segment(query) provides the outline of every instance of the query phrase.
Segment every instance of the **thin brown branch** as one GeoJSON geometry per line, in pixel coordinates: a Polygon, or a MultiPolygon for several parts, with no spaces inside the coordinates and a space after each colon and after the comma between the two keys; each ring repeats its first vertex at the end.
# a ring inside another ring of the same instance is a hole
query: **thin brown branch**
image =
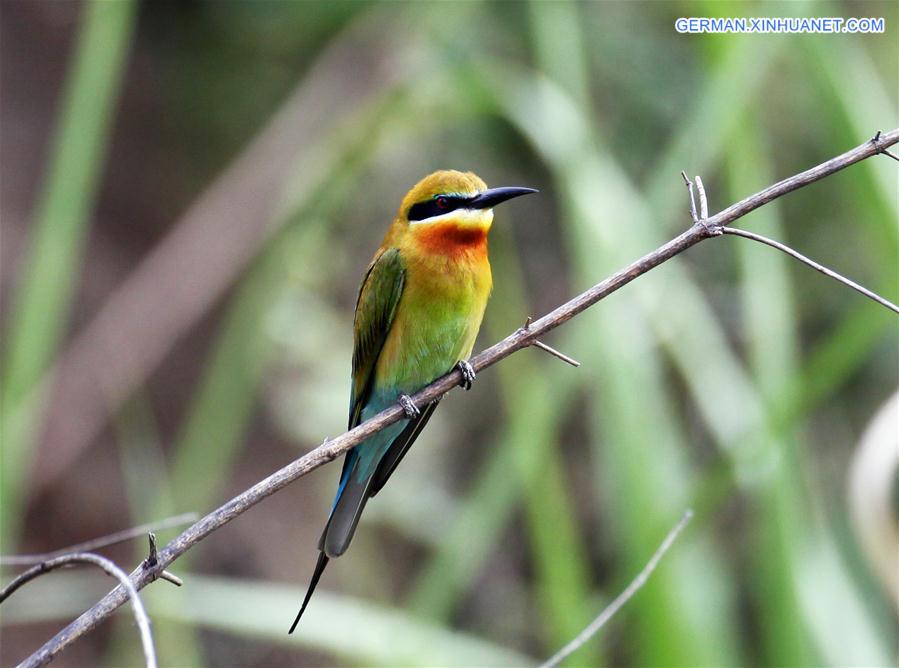
{"type": "Polygon", "coordinates": [[[131,600],[135,619],[139,630],[147,668],[156,668],[157,663],[149,619],[135,585],[126,573],[110,560],[97,554],[82,552],[63,555],[39,563],[18,576],[0,591],[0,605],[18,589],[38,577],[57,569],[79,564],[88,564],[96,566],[117,579],[127,598],[131,600]]]}
{"type": "Polygon", "coordinates": [[[104,547],[134,539],[150,532],[192,523],[198,519],[198,513],[190,512],[167,518],[162,520],[133,527],[44,554],[29,554],[0,556],[0,565],[4,566],[37,564],[67,554],[81,552],[91,552],[104,547]]]}
{"type": "Polygon", "coordinates": [[[654,570],[691,519],[693,515],[692,510],[688,508],[679,521],[670,531],[647,563],[634,580],[576,637],[540,666],[540,668],[553,668],[581,647],[605,625],[618,611],[625,604],[643,587],[654,570]]]}
{"type": "MultiPolygon", "coordinates": [[[[630,282],[703,240],[721,234],[720,228],[775,199],[868,158],[899,142],[899,127],[819,165],[775,184],[733,205],[698,224],[591,288],[473,357],[470,362],[475,371],[480,371],[499,362],[518,350],[531,346],[535,340],[561,325],[630,282]]],[[[367,438],[404,417],[403,408],[396,404],[342,435],[325,443],[279,470],[210,513],[173,540],[158,553],[156,568],[138,568],[131,574],[132,582],[138,590],[156,578],[158,573],[197,543],[267,497],[311,471],[333,460],[367,438]]],[[[74,641],[95,627],[128,598],[123,588],[116,588],[46,643],[22,665],[26,667],[45,665],[74,641]]],[[[447,393],[462,382],[462,372],[455,370],[431,383],[411,397],[415,405],[422,406],[447,393]]]]}
{"type": "Polygon", "coordinates": [[[788,246],[779,242],[755,233],[733,228],[722,226],[721,230],[724,234],[738,236],[753,240],[777,249],[785,253],[825,275],[853,289],[872,300],[896,313],[899,313],[899,306],[849,279],[801,254],[788,246]]]}

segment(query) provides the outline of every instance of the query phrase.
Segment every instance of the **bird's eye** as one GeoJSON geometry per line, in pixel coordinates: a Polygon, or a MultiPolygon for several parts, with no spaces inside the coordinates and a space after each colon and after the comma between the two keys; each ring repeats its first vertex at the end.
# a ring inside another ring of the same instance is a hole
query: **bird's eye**
{"type": "Polygon", "coordinates": [[[438,196],[435,200],[436,206],[440,209],[445,210],[449,208],[449,199],[443,196],[438,196]]]}

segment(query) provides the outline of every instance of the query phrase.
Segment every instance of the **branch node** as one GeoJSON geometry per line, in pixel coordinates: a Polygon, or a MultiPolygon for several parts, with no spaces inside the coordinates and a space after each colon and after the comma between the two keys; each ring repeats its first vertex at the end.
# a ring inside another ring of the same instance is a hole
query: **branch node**
{"type": "MultiPolygon", "coordinates": [[[[538,340],[534,339],[530,341],[527,341],[525,345],[536,347],[554,356],[572,366],[576,367],[580,367],[580,362],[565,354],[538,340]]],[[[521,333],[526,333],[529,329],[532,322],[532,317],[528,316],[523,326],[517,331],[521,333]]]]}
{"type": "Polygon", "coordinates": [[[694,188],[694,183],[687,177],[686,172],[682,170],[681,175],[689,192],[690,202],[690,214],[694,225],[702,228],[708,236],[719,236],[723,233],[720,225],[715,224],[708,222],[708,204],[705,189],[700,176],[695,177],[696,190],[698,191],[700,203],[698,212],[694,188]]]}
{"type": "Polygon", "coordinates": [[[173,574],[165,570],[158,572],[154,572],[158,564],[158,551],[156,535],[152,532],[147,532],[149,547],[148,557],[143,561],[141,565],[144,570],[149,571],[153,580],[162,579],[179,587],[183,585],[183,581],[173,574]]]}
{"type": "Polygon", "coordinates": [[[870,141],[874,146],[878,154],[883,154],[899,162],[899,157],[898,157],[886,148],[881,145],[881,135],[882,133],[879,129],[874,136],[870,141]]]}

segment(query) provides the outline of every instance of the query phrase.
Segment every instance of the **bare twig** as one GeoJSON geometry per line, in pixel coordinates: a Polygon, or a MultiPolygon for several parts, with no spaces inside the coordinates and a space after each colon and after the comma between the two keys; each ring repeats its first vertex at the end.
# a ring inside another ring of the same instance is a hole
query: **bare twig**
{"type": "MultiPolygon", "coordinates": [[[[476,372],[495,364],[556,328],[640,276],[698,243],[719,234],[721,228],[773,200],[879,153],[886,147],[899,143],[899,127],[879,137],[879,142],[868,141],[857,147],[808,170],[781,181],[733,205],[698,224],[606,279],[480,353],[469,360],[476,372]]],[[[342,435],[330,440],[241,493],[201,519],[159,551],[157,570],[165,568],[194,545],[250,508],[296,479],[333,460],[370,436],[403,418],[403,410],[397,403],[342,435]]],[[[128,598],[123,588],[116,588],[90,609],[62,630],[23,663],[24,667],[44,665],[77,639],[95,627],[128,598]]],[[[425,405],[459,386],[462,376],[460,370],[454,370],[431,383],[411,397],[416,405],[425,405]]],[[[131,573],[132,582],[138,590],[156,578],[155,570],[140,568],[131,573]]]]}
{"type": "Polygon", "coordinates": [[[535,340],[532,345],[552,355],[574,367],[580,367],[580,362],[566,355],[546,344],[540,341],[535,340]]]}
{"type": "Polygon", "coordinates": [[[56,557],[77,552],[91,552],[100,548],[134,539],[151,531],[156,531],[191,523],[197,521],[198,513],[190,512],[167,518],[156,522],[144,524],[83,542],[78,544],[43,554],[33,554],[0,556],[0,565],[5,566],[35,564],[50,560],[56,557]]]}
{"type": "Polygon", "coordinates": [[[785,253],[825,275],[853,289],[894,312],[899,313],[899,306],[830,269],[814,261],[791,248],[779,242],[755,233],[733,228],[722,226],[721,229],[724,234],[738,236],[753,240],[777,249],[785,253]]]}
{"type": "Polygon", "coordinates": [[[40,576],[57,569],[78,564],[90,564],[98,567],[118,580],[127,598],[131,599],[135,620],[138,626],[147,668],[156,668],[157,664],[151,629],[150,622],[137,590],[127,574],[109,559],[93,553],[81,552],[68,554],[41,562],[18,576],[0,591],[0,605],[19,588],[40,576]]]}
{"type": "Polygon", "coordinates": [[[691,218],[694,224],[698,224],[700,221],[697,211],[694,189],[694,185],[689,179],[685,171],[681,171],[681,175],[689,192],[691,218]]]}
{"type": "Polygon", "coordinates": [[[159,578],[179,587],[183,586],[183,580],[177,576],[167,570],[163,570],[159,575],[159,578]]]}
{"type": "Polygon", "coordinates": [[[566,658],[580,648],[612,618],[624,604],[628,602],[646,582],[661,560],[693,516],[692,510],[687,509],[677,524],[672,528],[656,551],[635,579],[576,637],[540,666],[540,668],[552,668],[558,665],[566,658]]]}

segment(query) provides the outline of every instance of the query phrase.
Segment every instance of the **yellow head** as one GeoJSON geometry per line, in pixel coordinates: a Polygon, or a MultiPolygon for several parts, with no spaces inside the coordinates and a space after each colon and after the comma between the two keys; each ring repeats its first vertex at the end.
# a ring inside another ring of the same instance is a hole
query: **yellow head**
{"type": "Polygon", "coordinates": [[[404,198],[385,240],[385,245],[393,245],[408,234],[419,239],[431,246],[438,240],[440,246],[452,247],[457,239],[459,243],[465,243],[473,239],[485,237],[493,221],[493,207],[506,200],[536,191],[529,188],[508,187],[488,189],[486,183],[473,173],[450,170],[441,170],[426,176],[410,190],[404,198]]]}

